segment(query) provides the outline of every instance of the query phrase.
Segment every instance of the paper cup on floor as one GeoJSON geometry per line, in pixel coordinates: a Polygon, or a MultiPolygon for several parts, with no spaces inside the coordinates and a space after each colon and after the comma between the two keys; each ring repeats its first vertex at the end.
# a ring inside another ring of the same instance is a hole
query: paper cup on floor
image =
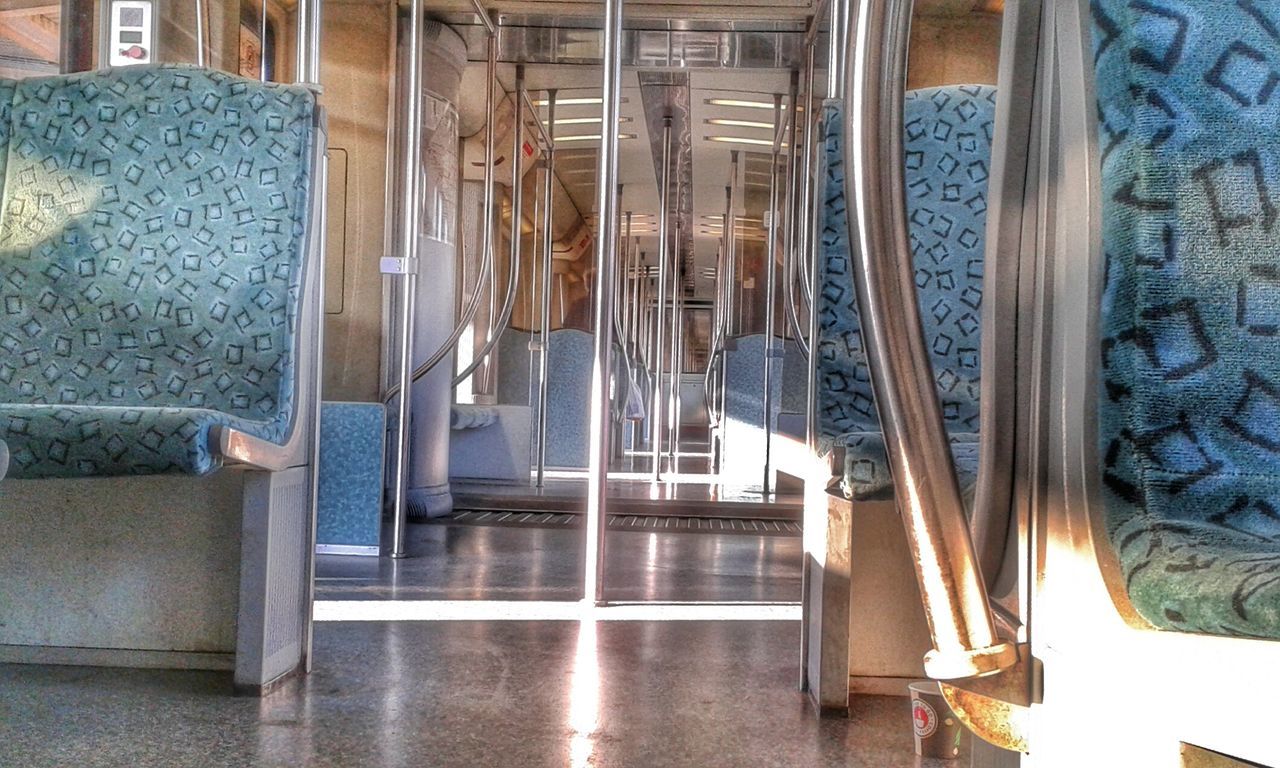
{"type": "Polygon", "coordinates": [[[918,682],[909,684],[916,755],[924,757],[951,759],[959,756],[964,729],[947,705],[937,682],[918,682]]]}

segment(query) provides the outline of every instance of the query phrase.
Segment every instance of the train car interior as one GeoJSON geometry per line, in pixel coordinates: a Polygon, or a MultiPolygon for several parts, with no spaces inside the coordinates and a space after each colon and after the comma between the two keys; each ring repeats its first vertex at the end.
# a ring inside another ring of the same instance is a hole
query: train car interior
{"type": "Polygon", "coordinates": [[[1002,768],[1280,768],[1267,702],[1280,673],[1280,6],[1253,0],[0,0],[0,766],[430,766],[1002,768]]]}

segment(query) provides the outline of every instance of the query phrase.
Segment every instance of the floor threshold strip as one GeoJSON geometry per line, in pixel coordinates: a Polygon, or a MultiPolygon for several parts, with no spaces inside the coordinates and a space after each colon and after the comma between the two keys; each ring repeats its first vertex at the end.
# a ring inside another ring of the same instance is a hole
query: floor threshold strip
{"type": "Polygon", "coordinates": [[[437,622],[484,621],[801,621],[800,604],[756,603],[620,603],[600,607],[581,602],[555,601],[354,600],[317,600],[315,604],[315,622],[437,622]]]}
{"type": "MultiPolygon", "coordinates": [[[[802,536],[802,526],[798,521],[749,518],[738,518],[621,514],[609,515],[609,529],[615,530],[686,533],[719,533],[745,535],[796,537],[802,536]]],[[[497,513],[490,511],[463,510],[428,521],[434,524],[457,525],[495,525],[509,527],[580,527],[583,523],[583,516],[578,514],[550,512],[515,512],[497,513]]]]}

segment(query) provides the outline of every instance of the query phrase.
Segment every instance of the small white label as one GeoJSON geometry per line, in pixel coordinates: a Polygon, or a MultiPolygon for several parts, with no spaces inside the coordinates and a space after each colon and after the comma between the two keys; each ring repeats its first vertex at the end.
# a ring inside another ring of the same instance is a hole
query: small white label
{"type": "Polygon", "coordinates": [[[151,63],[154,59],[154,4],[149,0],[113,0],[109,5],[109,17],[108,62],[110,66],[126,66],[151,63]]]}

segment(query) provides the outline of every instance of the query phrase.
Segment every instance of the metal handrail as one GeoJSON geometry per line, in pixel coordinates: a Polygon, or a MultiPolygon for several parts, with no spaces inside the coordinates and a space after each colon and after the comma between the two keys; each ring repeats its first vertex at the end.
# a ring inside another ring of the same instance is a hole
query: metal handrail
{"type": "Polygon", "coordinates": [[[549,383],[548,371],[551,317],[551,299],[553,287],[553,237],[554,209],[553,200],[556,152],[554,142],[557,90],[551,89],[548,93],[548,137],[549,143],[544,180],[544,195],[546,202],[543,213],[543,227],[542,280],[539,292],[538,400],[536,409],[537,427],[535,442],[535,483],[538,488],[544,487],[545,477],[549,383]]]}
{"type": "Polygon", "coordinates": [[[798,347],[805,361],[809,360],[809,347],[800,323],[793,280],[796,260],[797,244],[800,240],[796,202],[798,164],[796,151],[799,134],[798,93],[799,72],[793,70],[788,98],[791,117],[788,129],[790,136],[787,151],[787,171],[782,270],[785,296],[783,302],[788,323],[792,330],[798,347]]]}
{"type": "Polygon", "coordinates": [[[514,308],[519,278],[522,247],[523,200],[522,157],[524,141],[522,107],[518,94],[523,91],[524,71],[523,65],[517,65],[516,70],[516,96],[513,100],[514,119],[513,124],[513,144],[511,194],[510,262],[508,269],[508,281],[503,305],[496,323],[491,324],[484,344],[471,362],[453,378],[452,387],[457,388],[484,362],[500,340],[508,325],[514,308]]]}
{"type": "MultiPolygon", "coordinates": [[[[804,128],[802,142],[804,152],[802,174],[803,187],[801,191],[800,212],[807,212],[816,208],[812,181],[815,152],[814,143],[816,118],[811,113],[814,102],[814,87],[816,50],[814,45],[810,42],[806,56],[804,115],[804,128]]],[[[801,231],[797,252],[804,258],[795,269],[800,276],[798,281],[801,287],[801,293],[810,311],[813,312],[813,286],[810,279],[809,261],[812,257],[816,234],[812,227],[807,222],[801,231]]],[[[810,18],[810,28],[817,28],[816,18],[810,18]]]]}
{"type": "Polygon", "coordinates": [[[612,316],[613,257],[617,243],[616,199],[613,194],[618,174],[618,134],[615,128],[619,118],[621,95],[621,58],[619,48],[622,30],[623,0],[605,0],[601,124],[607,128],[602,133],[596,183],[597,206],[600,222],[596,246],[597,268],[594,285],[595,333],[593,353],[589,439],[588,484],[586,511],[586,546],[584,550],[584,601],[599,604],[605,603],[605,563],[604,556],[608,508],[608,467],[610,459],[611,425],[608,410],[608,381],[611,370],[612,342],[609,320],[612,316]]]}
{"type": "MultiPolygon", "coordinates": [[[[774,362],[774,348],[777,276],[777,222],[779,214],[779,192],[778,185],[780,150],[780,139],[776,135],[770,157],[770,185],[767,228],[766,281],[764,323],[763,403],[762,428],[764,439],[763,493],[766,497],[772,493],[772,473],[771,469],[773,424],[772,413],[773,396],[772,385],[774,362]]],[[[774,119],[776,125],[782,125],[782,94],[774,94],[774,119]]]]}
{"type": "Polygon", "coordinates": [[[979,570],[943,422],[920,318],[907,232],[903,154],[904,90],[912,0],[886,0],[859,5],[854,49],[848,61],[844,157],[846,196],[849,202],[849,237],[854,258],[854,277],[874,391],[898,501],[933,642],[924,660],[926,674],[937,679],[954,679],[986,675],[1011,667],[1018,661],[1015,647],[998,639],[983,576],[979,570]]]}
{"type": "MultiPolygon", "coordinates": [[[[400,278],[400,321],[398,386],[386,395],[384,403],[395,397],[397,414],[391,499],[392,513],[391,557],[397,559],[407,556],[406,537],[408,510],[407,489],[411,440],[411,385],[408,374],[414,346],[417,287],[416,269],[406,268],[400,278]]],[[[400,198],[400,252],[406,264],[415,260],[419,252],[419,229],[412,224],[420,201],[422,136],[417,129],[421,116],[422,94],[420,84],[423,56],[423,0],[412,0],[410,5],[409,44],[407,59],[407,94],[404,102],[403,149],[405,195],[400,198]]],[[[298,63],[302,65],[304,58],[300,52],[298,63]]],[[[303,13],[299,12],[301,30],[303,13]]]]}
{"type": "Polygon", "coordinates": [[[659,217],[659,263],[656,320],[655,362],[656,370],[655,385],[652,390],[650,408],[651,420],[651,452],[652,462],[651,473],[654,481],[661,478],[663,413],[662,379],[664,366],[665,330],[662,314],[666,304],[667,276],[669,256],[668,218],[670,174],[670,159],[672,144],[672,122],[669,116],[664,118],[660,186],[658,193],[660,206],[659,217]]]}
{"type": "Polygon", "coordinates": [[[496,37],[497,33],[497,28],[488,11],[479,0],[472,0],[472,3],[481,22],[485,28],[490,38],[496,37]]]}
{"type": "MultiPolygon", "coordinates": [[[[493,96],[493,89],[496,79],[497,57],[497,35],[491,35],[488,41],[488,73],[490,85],[486,94],[486,129],[483,208],[484,212],[483,229],[481,235],[481,268],[473,288],[472,298],[447,338],[434,353],[412,371],[408,384],[415,383],[432,370],[452,352],[462,335],[474,320],[482,300],[482,288],[493,271],[494,251],[492,244],[493,216],[493,173],[495,149],[495,104],[493,96]]],[[[398,394],[402,384],[396,384],[388,389],[382,398],[385,403],[398,394]]]]}

